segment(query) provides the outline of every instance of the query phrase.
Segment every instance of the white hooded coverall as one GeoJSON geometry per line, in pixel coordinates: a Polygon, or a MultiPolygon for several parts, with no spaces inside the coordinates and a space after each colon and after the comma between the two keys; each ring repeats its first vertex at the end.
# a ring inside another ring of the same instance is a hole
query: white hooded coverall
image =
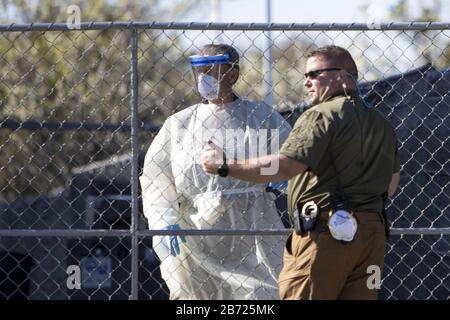
{"type": "MultiPolygon", "coordinates": [[[[235,159],[224,143],[230,128],[239,133],[236,148],[243,147],[248,158],[250,148],[258,143],[257,136],[262,134],[260,129],[267,129],[264,143],[268,144],[267,154],[275,153],[279,150],[270,150],[270,139],[279,139],[276,149],[280,147],[289,134],[290,126],[278,113],[265,104],[238,99],[225,105],[203,104],[194,105],[169,117],[153,141],[146,155],[141,181],[144,214],[148,220],[150,229],[163,229],[170,225],[177,224],[183,229],[282,229],[283,225],[274,203],[275,195],[265,191],[265,185],[246,182],[232,178],[206,174],[202,169],[199,154],[210,139],[224,150],[228,159],[235,159]],[[279,136],[271,136],[271,129],[277,129],[279,136]]],[[[186,243],[179,241],[181,253],[175,257],[171,255],[161,236],[154,236],[153,247],[161,261],[161,274],[169,289],[171,299],[279,299],[277,281],[281,267],[285,236],[186,236],[186,243]]]]}

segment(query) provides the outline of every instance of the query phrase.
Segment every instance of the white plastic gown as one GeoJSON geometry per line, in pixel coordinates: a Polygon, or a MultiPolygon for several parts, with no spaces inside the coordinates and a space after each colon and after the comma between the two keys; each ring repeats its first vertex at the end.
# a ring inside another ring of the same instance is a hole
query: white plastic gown
{"type": "MultiPolygon", "coordinates": [[[[283,228],[283,224],[275,206],[273,193],[265,192],[265,185],[246,182],[235,179],[206,174],[202,169],[199,154],[210,139],[226,151],[227,159],[235,159],[220,138],[229,139],[225,130],[230,129],[240,133],[237,143],[245,148],[245,157],[249,156],[250,148],[258,143],[257,135],[263,136],[260,129],[266,129],[267,136],[262,140],[279,139],[278,146],[268,144],[268,153],[276,153],[289,134],[290,127],[278,113],[265,104],[238,99],[225,105],[197,104],[169,117],[153,141],[146,155],[141,182],[144,214],[148,220],[150,229],[162,229],[173,224],[179,224],[182,229],[206,229],[213,228],[250,229],[283,228]],[[271,129],[276,130],[280,136],[272,135],[271,129]]],[[[162,237],[154,236],[153,247],[162,262],[161,274],[169,289],[171,299],[279,299],[277,281],[281,266],[285,238],[281,236],[186,236],[186,243],[179,241],[181,253],[175,257],[171,255],[162,237]]]]}

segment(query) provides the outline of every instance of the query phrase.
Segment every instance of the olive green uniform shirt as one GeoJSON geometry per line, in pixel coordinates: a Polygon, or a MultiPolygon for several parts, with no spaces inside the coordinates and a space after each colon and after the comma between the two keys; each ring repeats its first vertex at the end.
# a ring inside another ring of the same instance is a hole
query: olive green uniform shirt
{"type": "Polygon", "coordinates": [[[333,157],[342,190],[354,211],[375,212],[381,212],[383,205],[382,194],[388,191],[392,175],[400,170],[396,135],[389,123],[380,113],[373,108],[368,108],[357,98],[351,100],[343,96],[336,96],[309,109],[299,117],[288,138],[283,145],[280,153],[288,157],[297,159],[309,167],[306,171],[290,179],[288,189],[288,207],[291,215],[298,201],[302,204],[308,201],[313,201],[323,210],[329,209],[330,201],[330,193],[337,193],[338,188],[332,161],[333,157]]]}

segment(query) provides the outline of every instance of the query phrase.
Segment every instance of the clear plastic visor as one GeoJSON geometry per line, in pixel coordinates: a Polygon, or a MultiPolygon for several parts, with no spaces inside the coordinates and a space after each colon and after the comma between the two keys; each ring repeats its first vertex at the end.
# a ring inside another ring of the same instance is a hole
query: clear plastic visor
{"type": "MultiPolygon", "coordinates": [[[[225,55],[205,56],[197,55],[189,57],[195,82],[195,87],[197,92],[201,95],[199,91],[199,82],[204,78],[212,77],[214,80],[210,78],[202,82],[201,86],[206,90],[210,89],[214,91],[213,85],[214,81],[219,83],[223,77],[223,70],[227,69],[222,67],[225,64],[230,64],[228,54],[223,54],[225,55]]],[[[218,89],[216,93],[218,97],[218,89]]]]}

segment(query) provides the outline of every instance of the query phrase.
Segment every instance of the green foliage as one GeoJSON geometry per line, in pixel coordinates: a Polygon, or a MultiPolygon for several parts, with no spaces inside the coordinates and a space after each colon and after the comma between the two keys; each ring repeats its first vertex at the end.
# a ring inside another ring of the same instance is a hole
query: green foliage
{"type": "MultiPolygon", "coordinates": [[[[408,32],[404,32],[403,35],[416,46],[420,54],[422,54],[428,62],[433,64],[439,69],[449,68],[450,64],[450,33],[447,31],[443,32],[439,31],[412,31],[408,32]],[[430,39],[434,40],[430,44],[430,39]]],[[[439,21],[441,6],[441,1],[434,1],[434,6],[428,6],[421,4],[420,13],[416,16],[412,15],[408,9],[408,0],[399,0],[396,4],[391,7],[390,19],[400,21],[433,22],[439,21]]]]}

